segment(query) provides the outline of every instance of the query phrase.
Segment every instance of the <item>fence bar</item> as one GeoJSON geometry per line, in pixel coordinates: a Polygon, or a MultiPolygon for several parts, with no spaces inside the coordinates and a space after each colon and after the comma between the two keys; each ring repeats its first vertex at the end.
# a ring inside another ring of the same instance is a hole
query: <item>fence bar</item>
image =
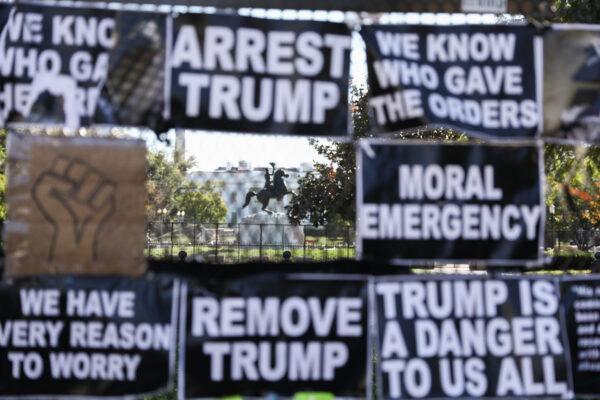
{"type": "Polygon", "coordinates": [[[263,224],[261,224],[259,225],[260,229],[259,234],[260,232],[259,247],[259,260],[261,260],[262,262],[263,256],[263,224]]]}
{"type": "Polygon", "coordinates": [[[315,227],[309,224],[297,226],[290,224],[233,224],[171,221],[165,218],[157,222],[147,222],[145,247],[150,258],[176,260],[180,249],[189,252],[190,260],[196,257],[218,263],[227,263],[242,262],[256,258],[258,250],[258,259],[281,260],[283,251],[290,249],[296,261],[323,261],[338,257],[350,258],[354,247],[352,240],[353,226],[328,226],[315,227]],[[330,255],[327,246],[336,246],[336,254],[330,255]],[[343,245],[344,235],[346,242],[344,255],[343,245]],[[246,229],[248,234],[242,235],[242,229],[246,229]],[[302,241],[298,240],[302,234],[302,241]],[[193,224],[190,230],[189,223],[193,224]]]}

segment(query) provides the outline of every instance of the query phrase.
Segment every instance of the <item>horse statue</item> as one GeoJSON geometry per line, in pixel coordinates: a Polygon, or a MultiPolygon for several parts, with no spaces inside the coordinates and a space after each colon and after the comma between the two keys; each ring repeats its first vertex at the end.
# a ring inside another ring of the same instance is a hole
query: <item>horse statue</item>
{"type": "Polygon", "coordinates": [[[262,204],[262,210],[269,214],[273,214],[273,211],[266,209],[271,199],[275,198],[280,202],[284,196],[290,194],[294,195],[294,193],[288,189],[283,178],[290,177],[281,169],[275,170],[274,164],[271,163],[274,171],[272,175],[266,168],[265,179],[265,186],[257,193],[250,191],[246,194],[245,201],[243,208],[248,206],[252,198],[256,196],[257,200],[262,204]],[[273,176],[273,183],[270,182],[271,175],[273,176]]]}

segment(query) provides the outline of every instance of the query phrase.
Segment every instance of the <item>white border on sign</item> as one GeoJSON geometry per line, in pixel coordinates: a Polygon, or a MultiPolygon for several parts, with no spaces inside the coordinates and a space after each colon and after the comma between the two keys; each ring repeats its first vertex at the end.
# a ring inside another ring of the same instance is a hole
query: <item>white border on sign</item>
{"type": "MultiPolygon", "coordinates": [[[[367,363],[366,370],[366,390],[367,392],[365,397],[343,397],[334,395],[336,400],[360,400],[370,398],[371,384],[372,362],[372,349],[374,336],[370,334],[370,326],[369,322],[375,315],[371,302],[371,296],[369,290],[372,279],[369,275],[357,274],[348,274],[338,273],[334,274],[320,273],[299,272],[297,273],[284,273],[282,279],[290,280],[323,281],[331,281],[337,283],[344,280],[349,281],[364,281],[367,301],[365,305],[366,313],[366,318],[365,325],[367,330],[363,335],[367,335],[366,340],[367,347],[366,352],[367,363]]],[[[187,311],[183,309],[187,307],[187,283],[184,283],[185,289],[181,289],[182,300],[182,304],[180,316],[180,358],[180,362],[178,386],[178,400],[214,400],[214,397],[185,397],[184,393],[185,387],[185,379],[183,371],[185,364],[185,344],[186,326],[185,319],[187,316],[187,311]]],[[[264,400],[264,396],[251,396],[241,395],[243,399],[254,400],[264,400]]],[[[292,400],[294,396],[279,396],[278,394],[277,399],[288,399],[292,400]]]]}
{"type": "MultiPolygon", "coordinates": [[[[365,260],[363,253],[363,240],[360,227],[360,217],[363,204],[363,150],[370,149],[364,152],[372,151],[371,146],[376,145],[403,146],[426,145],[471,146],[504,147],[535,147],[538,155],[538,173],[540,177],[539,182],[541,220],[538,241],[537,259],[514,260],[508,259],[488,259],[484,260],[474,259],[407,259],[395,258],[378,260],[388,262],[393,265],[411,267],[430,266],[435,263],[452,264],[482,264],[490,266],[511,266],[538,267],[544,264],[543,250],[545,226],[544,181],[545,183],[543,155],[541,140],[534,141],[526,140],[509,142],[501,140],[489,141],[485,143],[451,142],[431,141],[404,139],[378,138],[367,138],[358,140],[356,148],[356,218],[355,222],[356,230],[356,256],[358,260],[365,260]]],[[[377,258],[369,259],[368,260],[377,260],[377,258]]]]}
{"type": "Polygon", "coordinates": [[[179,278],[173,280],[172,302],[171,313],[171,337],[172,339],[171,348],[169,352],[169,381],[168,385],[169,391],[174,390],[174,381],[176,374],[176,359],[178,335],[178,322],[180,302],[180,294],[181,282],[179,278]]]}
{"type": "MultiPolygon", "coordinates": [[[[72,400],[137,400],[149,396],[154,396],[163,395],[173,390],[173,386],[174,370],[172,369],[171,360],[174,356],[176,350],[173,346],[169,351],[169,362],[168,381],[166,386],[157,390],[150,392],[110,396],[94,395],[67,395],[59,394],[47,395],[43,394],[29,395],[12,395],[4,396],[0,395],[0,400],[61,400],[65,399],[72,400]]],[[[171,315],[172,343],[174,343],[176,335],[176,324],[174,324],[175,316],[171,315]]],[[[178,303],[178,299],[174,296],[175,290],[175,285],[178,279],[173,281],[172,296],[172,303],[178,303]]],[[[132,282],[136,280],[143,280],[148,281],[148,278],[138,278],[124,277],[132,282]]],[[[95,277],[101,279],[109,278],[114,278],[115,276],[110,277],[95,277]]],[[[174,305],[171,303],[171,310],[173,311],[174,305]]],[[[53,276],[50,278],[58,278],[58,276],[53,276]]],[[[36,280],[39,277],[31,277],[36,280]]],[[[44,276],[47,278],[50,276],[44,276]]]]}
{"type": "MultiPolygon", "coordinates": [[[[568,338],[568,332],[566,324],[567,322],[566,316],[567,312],[566,306],[562,300],[562,291],[560,291],[560,285],[563,283],[567,283],[580,282],[589,284],[592,281],[600,281],[600,274],[595,273],[593,274],[587,274],[579,276],[572,275],[570,276],[562,276],[559,278],[557,280],[559,288],[559,292],[561,296],[561,304],[562,316],[564,319],[565,331],[564,335],[568,338]]],[[[574,380],[574,376],[571,375],[575,366],[572,363],[572,355],[570,351],[570,346],[568,346],[569,355],[568,362],[571,367],[569,370],[571,377],[573,391],[575,391],[574,380]]],[[[580,393],[576,394],[576,398],[587,399],[598,399],[598,394],[584,393],[580,393]]]]}
{"type": "Polygon", "coordinates": [[[178,371],[177,394],[177,398],[180,400],[185,400],[185,365],[186,331],[187,305],[187,299],[188,285],[186,281],[181,285],[180,294],[179,333],[179,356],[178,371]]]}
{"type": "MultiPolygon", "coordinates": [[[[580,146],[596,146],[600,145],[600,137],[595,140],[590,140],[574,138],[568,138],[559,136],[560,134],[560,130],[551,131],[551,134],[547,134],[541,135],[545,143],[549,143],[561,145],[580,146]]],[[[550,27],[550,31],[555,31],[559,32],[564,31],[587,31],[600,32],[600,25],[588,24],[567,23],[565,24],[552,24],[550,27]]]]}
{"type": "MultiPolygon", "coordinates": [[[[451,129],[465,134],[470,137],[483,139],[493,141],[502,141],[506,143],[512,141],[534,141],[541,136],[544,124],[543,119],[544,108],[543,107],[543,70],[544,66],[543,49],[543,37],[534,32],[533,43],[533,59],[535,90],[534,94],[538,113],[538,125],[535,133],[528,135],[505,135],[501,136],[490,133],[486,133],[473,129],[456,125],[451,122],[439,123],[429,123],[424,126],[430,128],[442,128],[451,129]]],[[[381,138],[388,138],[396,132],[394,131],[388,131],[376,125],[374,134],[381,138]]],[[[475,27],[488,28],[499,25],[467,24],[460,24],[458,25],[449,25],[452,27],[475,27]]],[[[510,25],[512,27],[525,27],[528,25],[526,21],[518,21],[510,25]]],[[[381,28],[399,26],[398,24],[386,25],[370,25],[370,27],[377,28],[381,28]]],[[[420,24],[414,26],[423,27],[431,27],[438,28],[443,25],[420,24]]],[[[405,129],[407,130],[422,128],[423,125],[405,129]]],[[[367,65],[370,60],[367,56],[367,65]]],[[[409,24],[404,26],[413,26],[409,24]]]]}
{"type": "MultiPolygon", "coordinates": [[[[348,77],[347,81],[343,82],[348,88],[346,94],[345,105],[340,98],[339,107],[345,106],[346,114],[345,121],[346,127],[346,131],[338,134],[329,132],[321,135],[313,133],[297,133],[281,131],[265,131],[261,132],[247,131],[225,131],[212,129],[188,127],[182,126],[176,123],[172,125],[174,129],[182,129],[193,132],[194,131],[228,133],[272,136],[301,137],[322,139],[344,143],[352,141],[354,134],[353,130],[351,104],[352,102],[350,89],[352,80],[351,71],[351,56],[352,46],[351,44],[347,68],[348,77]]],[[[174,26],[174,20],[178,16],[169,15],[167,18],[165,61],[165,80],[164,95],[163,116],[166,120],[171,118],[171,105],[172,77],[171,56],[175,29],[174,26]]],[[[188,10],[188,12],[182,14],[182,16],[198,14],[196,15],[235,17],[253,20],[264,21],[268,24],[270,20],[283,21],[279,19],[266,18],[228,13],[222,10],[214,13],[198,12],[194,12],[188,10]]],[[[340,25],[346,27],[348,31],[348,36],[352,42],[353,31],[346,24],[338,22],[322,21],[312,20],[306,21],[298,20],[287,21],[301,25],[307,22],[315,24],[340,25]]],[[[295,125],[291,123],[287,125],[295,125]]]]}
{"type": "Polygon", "coordinates": [[[536,84],[536,98],[538,121],[538,128],[536,137],[540,137],[544,131],[544,37],[536,35],[533,40],[534,52],[534,77],[536,84]]]}
{"type": "MultiPolygon", "coordinates": [[[[396,282],[409,281],[425,281],[470,280],[482,280],[486,281],[498,279],[505,280],[547,280],[552,282],[557,290],[556,295],[559,300],[557,316],[563,334],[561,336],[565,359],[565,366],[567,382],[570,398],[574,389],[572,378],[569,341],[566,332],[566,320],[562,319],[561,312],[564,308],[562,302],[559,284],[562,278],[547,274],[533,275],[516,275],[502,274],[498,275],[440,274],[428,275],[430,274],[423,274],[419,275],[388,275],[373,277],[374,307],[373,314],[378,315],[377,310],[377,302],[375,290],[376,284],[380,281],[392,281],[396,282]]],[[[383,392],[381,363],[378,363],[377,370],[378,388],[377,393],[380,399],[384,399],[383,392]]],[[[507,400],[523,400],[524,396],[507,396],[505,397],[480,397],[480,399],[487,400],[494,400],[498,399],[507,400]]],[[[376,343],[378,354],[381,354],[380,345],[379,330],[377,329],[374,339],[376,343]]],[[[448,400],[450,396],[437,398],[427,397],[430,400],[448,400]]],[[[534,398],[546,399],[557,397],[547,396],[538,396],[534,398]]],[[[409,397],[401,397],[401,399],[406,399],[409,397]]]]}
{"type": "Polygon", "coordinates": [[[382,353],[379,348],[378,329],[378,319],[375,286],[375,278],[371,276],[368,282],[368,290],[370,322],[369,339],[369,353],[367,383],[367,400],[372,400],[373,389],[372,385],[374,380],[376,384],[377,395],[379,399],[384,399],[381,395],[381,389],[383,384],[381,376],[378,372],[380,369],[380,362],[374,369],[374,356],[378,356],[382,353]]]}
{"type": "MultiPolygon", "coordinates": [[[[567,376],[570,392],[568,397],[573,399],[575,390],[574,382],[572,358],[570,345],[567,325],[566,312],[566,308],[562,298],[561,283],[562,279],[558,277],[554,277],[555,290],[557,291],[559,300],[559,320],[561,324],[561,336],[564,348],[565,362],[567,370],[567,376]]],[[[583,397],[579,395],[576,397],[580,398],[583,397]]]]}
{"type": "Polygon", "coordinates": [[[165,27],[165,61],[164,68],[163,91],[163,118],[166,120],[170,119],[171,115],[171,87],[172,83],[171,81],[172,77],[171,72],[172,72],[171,63],[172,59],[173,21],[173,15],[167,15],[165,19],[166,26],[165,27]]]}
{"type": "MultiPolygon", "coordinates": [[[[538,164],[540,187],[540,216],[541,222],[538,233],[538,260],[541,260],[539,266],[545,265],[546,259],[544,252],[546,222],[546,213],[545,196],[547,187],[546,182],[544,150],[544,144],[542,140],[538,140],[536,144],[538,155],[538,164]]],[[[547,258],[551,260],[551,257],[547,258]]]]}

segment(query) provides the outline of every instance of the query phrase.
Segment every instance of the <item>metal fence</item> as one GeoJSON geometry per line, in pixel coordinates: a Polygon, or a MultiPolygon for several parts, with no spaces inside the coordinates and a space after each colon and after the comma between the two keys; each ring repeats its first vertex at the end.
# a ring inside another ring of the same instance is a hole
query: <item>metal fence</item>
{"type": "Polygon", "coordinates": [[[316,228],[311,225],[253,224],[202,223],[190,222],[154,222],[147,225],[146,236],[146,254],[149,258],[176,260],[182,258],[201,262],[220,263],[232,263],[252,261],[270,261],[279,262],[284,261],[284,253],[289,251],[290,261],[323,261],[355,257],[355,226],[345,226],[329,225],[316,228]]]}
{"type": "MultiPolygon", "coordinates": [[[[269,261],[280,262],[284,260],[284,253],[289,251],[292,261],[325,261],[339,259],[355,259],[355,231],[354,226],[329,225],[316,228],[311,225],[202,223],[192,222],[152,222],[147,225],[146,234],[146,255],[150,258],[156,259],[179,260],[181,252],[185,252],[185,260],[214,263],[234,263],[252,261],[269,261]]],[[[573,256],[592,255],[600,250],[600,230],[564,230],[546,229],[544,248],[554,255],[573,256]]]]}
{"type": "Polygon", "coordinates": [[[577,253],[581,254],[588,253],[595,253],[600,251],[600,230],[590,230],[586,229],[572,230],[566,230],[548,229],[547,227],[545,238],[545,249],[552,249],[557,253],[562,254],[577,253]]]}

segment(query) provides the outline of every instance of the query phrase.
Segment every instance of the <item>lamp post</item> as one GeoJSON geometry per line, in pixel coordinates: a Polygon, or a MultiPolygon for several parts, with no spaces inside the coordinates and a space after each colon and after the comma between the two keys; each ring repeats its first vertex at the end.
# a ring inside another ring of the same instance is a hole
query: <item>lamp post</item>
{"type": "Polygon", "coordinates": [[[162,217],[163,222],[167,222],[168,212],[169,211],[165,208],[160,209],[160,207],[157,211],[157,215],[158,214],[161,219],[162,217]]]}
{"type": "Polygon", "coordinates": [[[183,223],[184,221],[185,215],[185,211],[181,210],[176,213],[177,217],[178,217],[179,223],[183,223]]]}
{"type": "Polygon", "coordinates": [[[550,204],[548,208],[548,211],[550,215],[550,219],[552,228],[552,241],[553,241],[552,245],[553,249],[555,249],[557,245],[557,240],[560,245],[560,239],[557,234],[556,231],[555,218],[556,208],[554,204],[550,204]]]}
{"type": "MultiPolygon", "coordinates": [[[[194,192],[198,190],[194,187],[184,186],[180,186],[175,190],[175,194],[194,192]]],[[[195,208],[195,204],[192,210],[192,223],[193,223],[197,222],[196,218],[197,214],[197,212],[195,208]]],[[[181,217],[185,217],[185,212],[181,210],[181,217]]],[[[179,217],[179,212],[177,214],[179,217]]]]}

